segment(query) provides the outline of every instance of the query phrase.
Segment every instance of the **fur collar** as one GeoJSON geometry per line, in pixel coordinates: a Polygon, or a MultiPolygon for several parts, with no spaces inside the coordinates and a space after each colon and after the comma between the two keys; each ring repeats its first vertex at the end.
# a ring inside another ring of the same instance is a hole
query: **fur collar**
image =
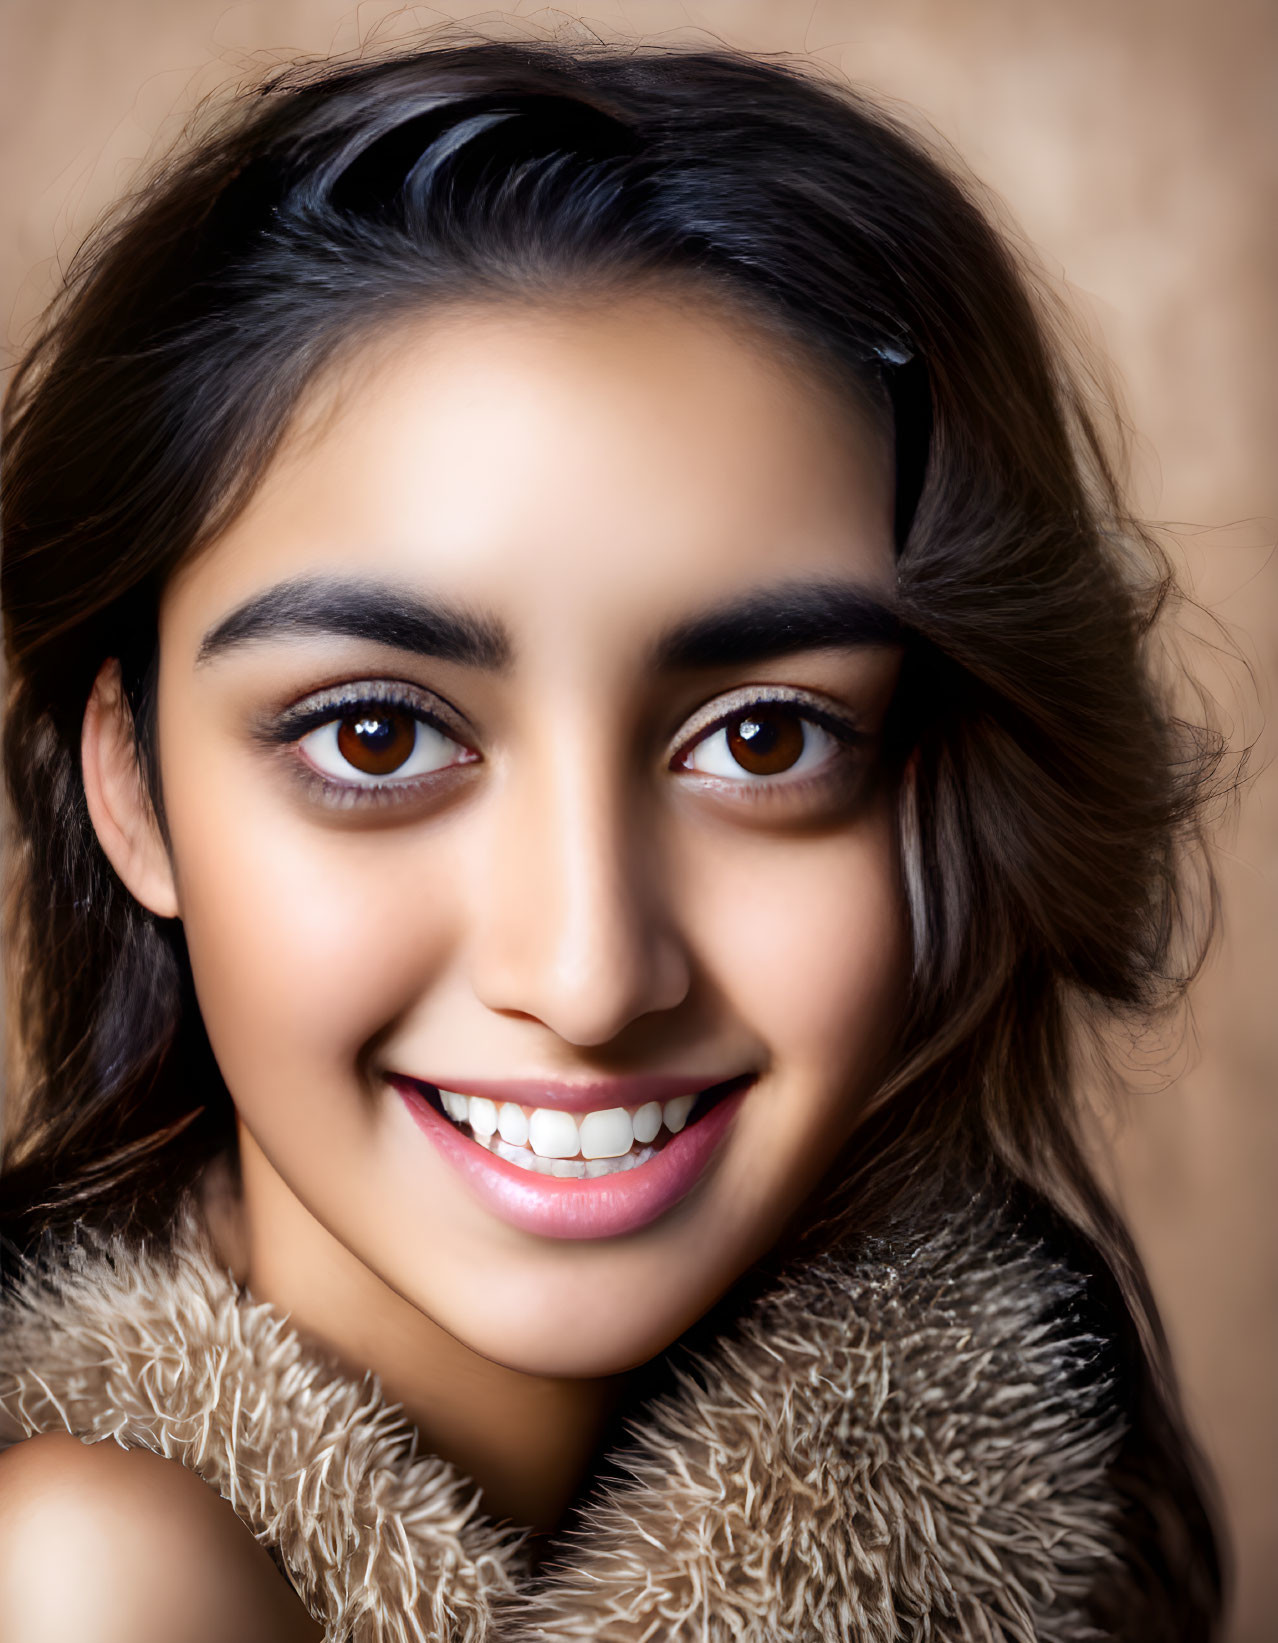
{"type": "Polygon", "coordinates": [[[557,1560],[532,1578],[518,1539],[481,1516],[470,1484],[437,1458],[416,1453],[411,1433],[372,1378],[348,1380],[300,1341],[284,1317],[237,1289],[192,1217],[165,1248],[89,1237],[26,1271],[0,1311],[0,1412],[21,1435],[53,1430],[150,1449],[192,1469],[224,1496],[286,1571],[330,1643],[567,1643],[571,1640],[916,1643],[1079,1643],[1099,1636],[1087,1619],[1092,1591],[1119,1561],[1118,1503],[1110,1473],[1124,1430],[1098,1341],[1079,1321],[1083,1284],[1034,1237],[977,1199],[942,1223],[788,1267],[707,1348],[671,1357],[669,1383],[637,1416],[610,1480],[595,1490],[557,1546],[557,1560]]]}

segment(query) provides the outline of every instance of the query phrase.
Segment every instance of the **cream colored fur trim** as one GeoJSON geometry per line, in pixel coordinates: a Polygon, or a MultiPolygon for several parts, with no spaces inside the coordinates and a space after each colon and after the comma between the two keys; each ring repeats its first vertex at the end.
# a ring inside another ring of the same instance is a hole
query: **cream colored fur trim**
{"type": "Polygon", "coordinates": [[[56,1264],[30,1273],[0,1315],[0,1410],[26,1434],[53,1430],[150,1449],[186,1465],[219,1491],[283,1566],[330,1643],[641,1643],[895,1643],[1081,1643],[1096,1636],[1085,1618],[1085,1599],[1102,1570],[1112,1579],[1120,1545],[1109,1465],[1124,1434],[1108,1387],[1093,1365],[1097,1344],[1069,1322],[1077,1285],[1030,1242],[975,1205],[970,1215],[927,1237],[872,1246],[855,1260],[824,1257],[782,1277],[706,1355],[682,1362],[673,1390],[640,1415],[623,1459],[626,1478],[587,1502],[554,1563],[531,1581],[517,1540],[479,1515],[472,1486],[438,1459],[414,1454],[412,1435],[370,1377],[356,1384],[308,1349],[280,1315],[239,1291],[190,1220],[167,1249],[86,1239],[56,1264]]]}

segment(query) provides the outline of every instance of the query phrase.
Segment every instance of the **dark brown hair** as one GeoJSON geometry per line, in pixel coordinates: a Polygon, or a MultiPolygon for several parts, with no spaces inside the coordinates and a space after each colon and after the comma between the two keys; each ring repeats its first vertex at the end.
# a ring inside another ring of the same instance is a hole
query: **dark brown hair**
{"type": "Polygon", "coordinates": [[[1152,624],[1172,586],[1164,558],[1126,513],[1088,398],[1006,241],[954,173],[867,100],[803,67],[730,53],[479,42],[351,65],[289,70],[243,97],[91,240],[9,388],[4,425],[2,586],[10,690],[3,756],[12,815],[9,968],[17,1084],[0,1191],[0,1233],[21,1250],[84,1219],[118,1227],[162,1224],[204,1163],[231,1143],[231,1105],[201,1027],[179,922],[157,920],[131,900],[106,863],[88,818],[77,752],[85,701],[104,658],[118,656],[157,813],[164,819],[154,740],[157,598],[169,575],[224,527],[254,488],[304,387],[351,337],[434,300],[560,291],[614,282],[692,280],[759,315],[896,422],[900,617],[910,643],[895,723],[901,734],[901,838],[915,949],[914,989],[896,1072],[854,1140],[814,1230],[890,1216],[903,1197],[993,1170],[1071,1227],[1120,1318],[1131,1358],[1131,1507],[1151,1520],[1149,1586],[1167,1588],[1166,1636],[1206,1638],[1219,1607],[1219,1569],[1152,1299],[1129,1237],[1094,1180],[1079,1139],[1074,1043],[1082,1016],[1159,1011],[1180,996],[1203,942],[1181,889],[1219,747],[1169,710],[1147,654],[1152,624]]]}

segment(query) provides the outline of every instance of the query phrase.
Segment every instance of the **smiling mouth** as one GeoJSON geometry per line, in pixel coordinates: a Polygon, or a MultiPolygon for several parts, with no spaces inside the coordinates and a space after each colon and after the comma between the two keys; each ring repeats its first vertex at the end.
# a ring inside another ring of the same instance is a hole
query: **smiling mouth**
{"type": "Polygon", "coordinates": [[[417,1079],[403,1078],[433,1109],[463,1135],[507,1163],[534,1174],[565,1179],[591,1179],[635,1170],[651,1160],[677,1135],[695,1125],[721,1102],[753,1081],[752,1073],[714,1084],[697,1093],[630,1106],[578,1112],[506,1102],[455,1092],[417,1079]]]}

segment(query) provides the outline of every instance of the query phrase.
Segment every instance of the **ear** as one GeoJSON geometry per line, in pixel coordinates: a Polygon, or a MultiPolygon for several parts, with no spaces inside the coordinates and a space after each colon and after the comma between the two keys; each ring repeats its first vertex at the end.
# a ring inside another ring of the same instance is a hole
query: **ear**
{"type": "Polygon", "coordinates": [[[84,713],[81,750],[82,773],[89,814],[101,847],[121,881],[138,902],[162,918],[180,915],[172,865],[139,766],[132,715],[123,693],[119,663],[111,658],[100,668],[84,713]]]}

